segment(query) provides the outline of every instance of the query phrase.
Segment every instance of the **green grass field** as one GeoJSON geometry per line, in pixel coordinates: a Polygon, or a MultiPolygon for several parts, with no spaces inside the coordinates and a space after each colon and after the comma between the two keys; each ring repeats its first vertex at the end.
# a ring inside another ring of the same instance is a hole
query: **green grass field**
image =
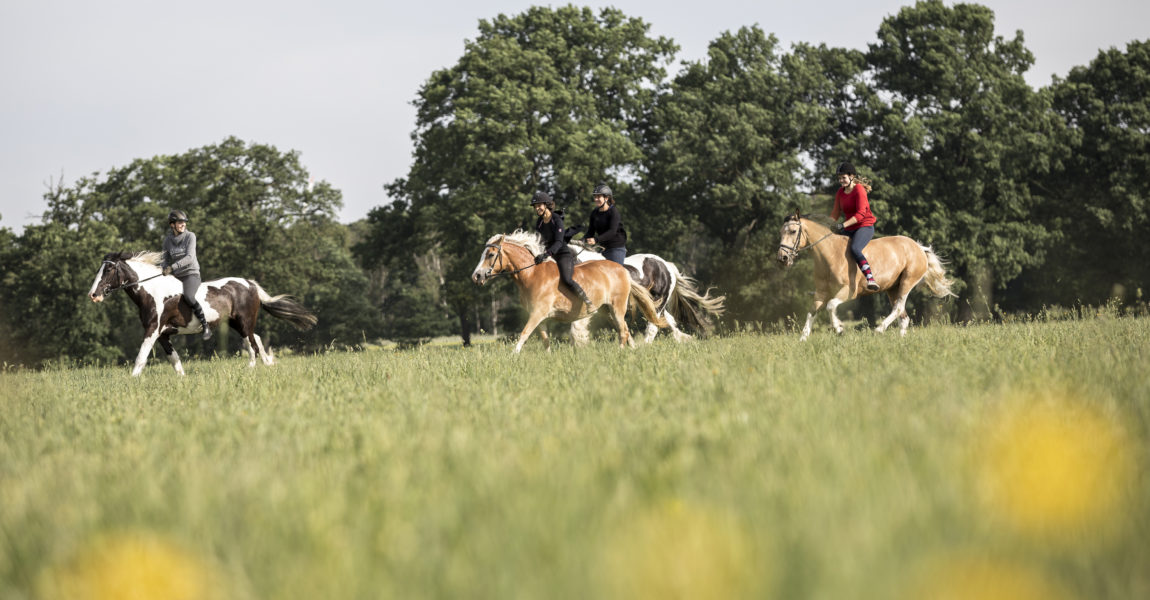
{"type": "Polygon", "coordinates": [[[1150,589],[1150,320],[1105,317],[1088,320],[915,328],[904,338],[855,330],[836,337],[822,325],[805,344],[794,335],[744,334],[678,345],[665,338],[629,352],[603,340],[581,349],[558,343],[548,355],[534,339],[518,357],[504,344],[283,357],[275,367],[247,368],[245,358],[184,362],[189,376],[179,379],[163,359],[153,360],[138,380],[125,367],[0,373],[0,598],[579,598],[1146,598],[1150,589]]]}

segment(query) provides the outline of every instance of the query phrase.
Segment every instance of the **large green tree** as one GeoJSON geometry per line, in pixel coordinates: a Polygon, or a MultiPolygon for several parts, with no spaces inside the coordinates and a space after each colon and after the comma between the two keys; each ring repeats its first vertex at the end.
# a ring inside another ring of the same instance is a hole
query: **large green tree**
{"type": "Polygon", "coordinates": [[[1150,41],[1130,42],[1124,50],[1114,48],[1101,51],[1089,65],[1073,68],[1065,79],[1055,81],[1051,87],[1054,111],[1066,125],[1067,155],[1051,179],[1045,182],[1045,193],[1056,200],[1047,208],[1048,222],[1060,238],[1038,280],[1048,302],[1068,304],[1078,301],[1097,303],[1112,297],[1132,299],[1139,289],[1150,294],[1150,245],[1145,243],[1145,234],[1150,228],[1150,112],[1150,41]]]}
{"type": "Polygon", "coordinates": [[[864,129],[838,151],[875,177],[874,197],[880,199],[879,230],[886,234],[902,233],[934,246],[950,259],[962,283],[958,318],[967,319],[991,306],[993,289],[1003,287],[1027,267],[1041,264],[1050,233],[1038,217],[1043,198],[1035,183],[1050,171],[1056,123],[1045,96],[1034,91],[1022,77],[1033,61],[1020,32],[1010,39],[995,35],[993,11],[975,4],[946,5],[939,0],[926,0],[905,8],[881,23],[877,43],[870,45],[867,57],[875,85],[888,100],[856,115],[864,129]]]}
{"type": "Polygon", "coordinates": [[[810,204],[808,186],[814,178],[803,158],[822,155],[842,137],[835,124],[845,120],[844,110],[855,102],[848,83],[862,71],[862,53],[798,44],[790,54],[780,50],[777,39],[756,26],[725,33],[709,44],[707,59],[687,64],[658,103],[655,113],[653,142],[640,210],[656,227],[636,232],[637,241],[684,265],[709,282],[718,283],[728,294],[730,312],[745,320],[761,320],[792,311],[800,297],[782,292],[796,287],[779,285],[784,275],[774,267],[778,228],[785,215],[810,204]]]}
{"type": "Polygon", "coordinates": [[[444,282],[442,293],[461,320],[461,331],[467,341],[480,292],[466,279],[488,236],[534,221],[527,203],[535,191],[547,190],[580,221],[595,183],[603,179],[615,183],[637,170],[643,157],[642,140],[653,102],[665,76],[664,67],[677,49],[669,39],[649,37],[647,24],[610,8],[598,12],[568,5],[557,8],[533,7],[520,14],[480,21],[478,38],[466,43],[464,53],[453,67],[435,72],[421,88],[417,100],[414,162],[407,175],[388,186],[391,197],[403,200],[427,246],[437,249],[443,258],[444,282]]]}

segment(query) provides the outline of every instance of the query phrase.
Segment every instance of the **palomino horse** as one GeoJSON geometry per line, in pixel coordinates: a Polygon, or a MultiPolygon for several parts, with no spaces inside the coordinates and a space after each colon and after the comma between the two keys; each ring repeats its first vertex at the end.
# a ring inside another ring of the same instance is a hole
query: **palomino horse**
{"type": "Polygon", "coordinates": [[[885,290],[894,309],[875,330],[882,333],[896,318],[900,319],[900,334],[905,335],[910,319],[905,310],[905,302],[910,292],[924,279],[932,294],[941,298],[952,294],[942,261],[929,246],[924,246],[905,236],[892,236],[874,239],[866,247],[864,251],[880,289],[875,292],[867,291],[865,278],[849,251],[849,237],[832,233],[828,227],[797,213],[784,220],[777,260],[785,267],[791,266],[800,252],[810,249],[814,255],[815,265],[814,274],[815,284],[814,303],[801,335],[801,341],[809,336],[815,314],[825,303],[835,330],[842,334],[843,326],[836,313],[837,308],[842,302],[885,290]]]}
{"type": "Polygon", "coordinates": [[[227,278],[203,282],[195,294],[209,323],[203,325],[195,318],[189,305],[182,297],[182,284],[174,276],[163,276],[158,265],[162,256],[156,252],[108,253],[104,258],[89,294],[93,302],[100,302],[112,291],[124,289],[129,298],[138,306],[141,320],[145,330],[145,337],[136,359],[132,375],[139,376],[157,340],[177,373],[184,376],[182,364],[169,339],[174,334],[195,333],[226,318],[230,326],[241,333],[244,347],[250,354],[249,366],[255,366],[257,353],[268,366],[274,363],[274,358],[254,329],[261,305],[273,316],[286,320],[300,330],[315,326],[317,318],[302,306],[284,295],[271,297],[254,281],[238,278],[227,278]]]}
{"type": "MultiPolygon", "coordinates": [[[[511,234],[497,235],[488,240],[478,263],[472,274],[472,280],[481,286],[491,278],[505,273],[511,276],[519,290],[521,300],[530,314],[513,352],[519,353],[526,340],[541,322],[549,318],[564,322],[570,322],[589,319],[594,311],[605,305],[609,306],[619,332],[621,347],[626,347],[632,340],[624,319],[629,299],[633,299],[647,320],[664,328],[668,324],[656,314],[656,308],[648,291],[630,278],[625,268],[611,261],[597,261],[576,265],[573,277],[585,291],[595,307],[591,312],[571,290],[559,284],[558,265],[551,259],[536,265],[533,258],[544,251],[538,234],[520,230],[511,234]]],[[[540,329],[546,349],[550,350],[550,341],[545,331],[540,329]]]]}
{"type": "MultiPolygon", "coordinates": [[[[680,342],[692,338],[677,327],[680,320],[697,332],[708,334],[714,329],[710,317],[718,317],[723,313],[725,296],[711,297],[709,291],[699,294],[696,280],[681,273],[675,264],[653,254],[631,254],[623,262],[631,277],[648,290],[658,309],[658,316],[665,318],[674,340],[680,342]]],[[[603,259],[602,255],[587,248],[572,245],[573,249],[578,252],[577,261],[584,262],[603,259]]],[[[657,335],[659,327],[649,321],[646,331],[645,342],[650,343],[657,335]]],[[[572,330],[575,337],[587,335],[583,322],[575,322],[572,330]]]]}

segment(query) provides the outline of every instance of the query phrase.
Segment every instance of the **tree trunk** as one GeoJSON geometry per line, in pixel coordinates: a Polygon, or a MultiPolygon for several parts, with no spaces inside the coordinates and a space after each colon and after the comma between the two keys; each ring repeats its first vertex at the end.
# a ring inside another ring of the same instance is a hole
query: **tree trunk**
{"type": "Polygon", "coordinates": [[[462,338],[463,347],[471,347],[471,337],[472,323],[471,323],[469,307],[466,307],[459,311],[461,329],[460,334],[462,338]]]}

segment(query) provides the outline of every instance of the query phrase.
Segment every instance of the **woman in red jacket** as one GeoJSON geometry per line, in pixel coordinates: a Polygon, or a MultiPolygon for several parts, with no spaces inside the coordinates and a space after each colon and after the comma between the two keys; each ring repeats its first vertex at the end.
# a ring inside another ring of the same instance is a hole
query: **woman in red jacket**
{"type": "Polygon", "coordinates": [[[870,209],[867,194],[872,188],[868,179],[858,177],[854,167],[851,163],[845,162],[838,167],[836,174],[840,188],[836,193],[833,208],[830,216],[836,223],[832,229],[837,233],[851,237],[849,245],[850,251],[867,281],[866,288],[871,291],[877,291],[879,287],[872,274],[870,266],[863,253],[863,249],[873,237],[876,220],[870,209]],[[841,225],[836,222],[841,215],[845,220],[841,225]]]}

